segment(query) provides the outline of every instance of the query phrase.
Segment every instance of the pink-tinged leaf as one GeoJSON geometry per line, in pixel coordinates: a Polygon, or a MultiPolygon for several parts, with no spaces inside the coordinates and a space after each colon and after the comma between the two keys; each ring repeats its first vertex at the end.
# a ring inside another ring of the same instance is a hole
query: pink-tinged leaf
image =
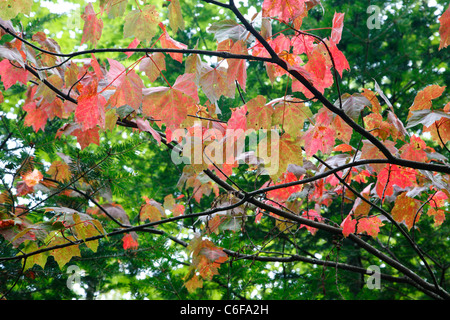
{"type": "Polygon", "coordinates": [[[103,126],[104,124],[104,108],[106,100],[102,95],[97,94],[98,81],[94,79],[84,86],[78,99],[78,105],[75,111],[75,118],[78,123],[82,125],[82,130],[87,130],[93,128],[98,125],[103,126]]]}
{"type": "Polygon", "coordinates": [[[247,130],[247,116],[246,118],[247,110],[247,105],[244,105],[244,106],[237,108],[231,110],[232,112],[230,119],[228,121],[227,125],[227,129],[234,130],[234,131],[238,130],[242,130],[243,131],[247,130]]]}
{"type": "MultiPolygon", "coordinates": [[[[163,35],[160,39],[160,41],[162,48],[171,49],[187,49],[187,45],[184,44],[173,39],[168,35],[167,31],[164,30],[164,34],[163,35]]],[[[169,54],[172,58],[173,59],[181,63],[182,63],[183,59],[183,53],[179,53],[169,52],[169,54]]]]}
{"type": "Polygon", "coordinates": [[[77,141],[80,145],[82,150],[89,146],[92,143],[100,146],[99,127],[95,127],[90,129],[82,131],[81,129],[76,129],[71,132],[71,135],[76,137],[77,141]]]}
{"type": "Polygon", "coordinates": [[[103,79],[104,77],[103,72],[102,74],[101,68],[94,54],[92,52],[91,57],[91,66],[93,67],[95,74],[99,80],[103,79]]]}
{"type": "Polygon", "coordinates": [[[24,123],[26,126],[32,126],[35,131],[36,132],[40,130],[44,131],[45,127],[48,117],[46,112],[41,108],[37,107],[36,103],[35,102],[31,102],[23,106],[23,110],[27,112],[27,114],[25,118],[24,123]]]}
{"type": "Polygon", "coordinates": [[[323,154],[327,154],[331,153],[334,146],[335,140],[335,136],[336,132],[330,127],[316,124],[315,126],[311,125],[308,130],[303,136],[302,138],[305,143],[305,147],[306,155],[309,157],[313,156],[317,151],[321,151],[323,154]]]}
{"type": "Polygon", "coordinates": [[[172,87],[154,87],[143,90],[144,94],[143,103],[143,112],[145,116],[160,120],[158,124],[161,128],[164,123],[167,128],[173,131],[180,127],[180,126],[187,116],[188,112],[188,107],[198,103],[198,99],[197,88],[195,83],[193,74],[185,74],[178,77],[175,83],[172,87]]]}
{"type": "Polygon", "coordinates": [[[441,38],[440,40],[440,44],[439,49],[440,50],[450,45],[450,5],[447,9],[439,19],[440,23],[439,33],[441,38]]]}
{"type": "Polygon", "coordinates": [[[342,230],[344,236],[347,237],[351,234],[355,233],[357,220],[352,219],[352,217],[350,213],[343,221],[340,226],[343,228],[343,232],[342,230]]]}
{"type": "Polygon", "coordinates": [[[333,23],[331,35],[331,40],[334,44],[338,44],[340,42],[343,28],[344,20],[344,13],[337,13],[335,12],[333,20],[333,23]]]}
{"type": "Polygon", "coordinates": [[[420,201],[412,198],[408,197],[406,192],[404,192],[399,195],[395,201],[394,207],[391,212],[393,219],[399,223],[404,222],[410,230],[416,222],[417,223],[419,219],[421,214],[421,209],[419,212],[420,205],[420,201]]]}
{"type": "Polygon", "coordinates": [[[125,76],[126,72],[126,70],[124,66],[119,62],[113,59],[107,58],[108,62],[110,66],[110,68],[107,74],[106,75],[107,80],[110,86],[112,86],[119,87],[122,82],[125,76]]]}
{"type": "Polygon", "coordinates": [[[151,83],[152,82],[153,82],[160,76],[161,72],[166,70],[165,54],[164,56],[164,54],[160,52],[156,52],[156,53],[149,55],[149,57],[145,57],[141,62],[139,66],[139,71],[141,72],[145,72],[145,73],[148,77],[151,83]]]}
{"type": "Polygon", "coordinates": [[[136,73],[133,69],[123,76],[121,83],[116,90],[113,95],[109,98],[108,103],[110,105],[117,108],[122,106],[127,105],[131,107],[135,110],[139,108],[142,102],[143,95],[142,94],[142,90],[144,87],[142,80],[136,73]]]}
{"type": "MultiPolygon", "coordinates": [[[[311,209],[307,211],[305,211],[303,212],[302,217],[310,220],[319,222],[323,221],[323,217],[315,210],[311,209]]],[[[300,227],[301,228],[305,227],[312,235],[315,235],[318,229],[307,225],[302,224],[300,227]]]]}
{"type": "Polygon", "coordinates": [[[350,71],[350,67],[348,62],[346,58],[342,52],[337,47],[333,42],[332,42],[328,44],[328,47],[330,51],[334,61],[336,69],[336,70],[342,78],[343,71],[346,70],[350,71]]]}
{"type": "Polygon", "coordinates": [[[5,59],[0,62],[0,71],[1,79],[5,88],[5,90],[9,89],[10,87],[18,82],[23,84],[26,85],[27,83],[28,71],[24,69],[13,66],[8,59],[5,59]]]}
{"type": "Polygon", "coordinates": [[[152,128],[148,120],[145,120],[141,118],[137,118],[136,120],[136,124],[137,124],[139,130],[143,131],[150,132],[153,137],[158,142],[158,146],[161,142],[161,136],[157,131],[152,128]]]}
{"type": "Polygon", "coordinates": [[[89,3],[85,9],[85,13],[80,16],[84,21],[83,34],[81,44],[89,42],[96,47],[98,41],[101,37],[103,26],[103,21],[98,17],[93,8],[92,3],[89,3]]]}
{"type": "Polygon", "coordinates": [[[377,237],[380,231],[379,227],[384,225],[378,217],[375,216],[373,217],[362,218],[358,220],[357,229],[357,233],[361,233],[365,232],[366,234],[375,238],[377,237]]]}
{"type": "Polygon", "coordinates": [[[295,54],[299,55],[301,54],[305,54],[309,55],[312,51],[314,48],[314,39],[313,37],[301,34],[297,35],[291,39],[292,52],[295,54]]]}
{"type": "MultiPolygon", "coordinates": [[[[140,43],[140,40],[138,38],[134,38],[134,40],[129,44],[127,48],[132,49],[133,49],[137,48],[140,43]]],[[[128,58],[135,52],[125,52],[128,58]]]]}
{"type": "Polygon", "coordinates": [[[281,20],[287,22],[296,18],[302,15],[306,9],[306,4],[307,0],[299,0],[295,1],[289,0],[264,0],[262,7],[263,17],[277,17],[281,20]]]}
{"type": "Polygon", "coordinates": [[[419,137],[414,135],[412,135],[409,143],[406,144],[401,147],[399,151],[400,151],[400,157],[404,159],[416,161],[421,162],[426,162],[428,158],[427,154],[424,150],[426,149],[426,145],[424,141],[419,137]]]}
{"type": "MultiPolygon", "coordinates": [[[[237,80],[239,84],[244,91],[246,90],[246,81],[247,77],[246,66],[246,60],[242,59],[228,59],[228,68],[227,73],[229,85],[236,80],[237,80]]],[[[230,53],[235,54],[247,54],[247,48],[245,44],[242,40],[238,40],[231,48],[230,53]]]]}
{"type": "Polygon", "coordinates": [[[200,71],[199,85],[200,85],[203,91],[210,101],[211,103],[216,104],[222,95],[223,96],[231,98],[234,97],[236,88],[234,84],[230,85],[228,81],[227,72],[225,68],[221,67],[213,68],[205,64],[200,71]]]}

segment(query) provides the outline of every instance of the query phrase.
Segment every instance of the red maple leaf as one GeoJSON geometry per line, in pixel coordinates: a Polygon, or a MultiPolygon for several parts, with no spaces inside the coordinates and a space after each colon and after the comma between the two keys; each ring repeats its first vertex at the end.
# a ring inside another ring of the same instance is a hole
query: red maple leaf
{"type": "MultiPolygon", "coordinates": [[[[160,41],[162,48],[182,49],[186,49],[187,45],[177,41],[170,37],[164,27],[163,29],[164,31],[163,35],[160,39],[160,41]]],[[[173,59],[181,63],[182,63],[183,58],[183,54],[181,53],[169,52],[169,54],[172,58],[173,59]]]]}
{"type": "Polygon", "coordinates": [[[343,28],[344,20],[344,13],[337,13],[335,12],[333,19],[333,23],[331,35],[330,39],[334,44],[338,44],[340,42],[343,28]]]}
{"type": "Polygon", "coordinates": [[[385,197],[393,195],[393,186],[396,185],[401,188],[404,188],[412,186],[416,184],[416,177],[417,173],[414,169],[401,167],[396,165],[387,164],[378,174],[378,179],[376,185],[376,191],[379,197],[384,201],[385,197]]]}
{"type": "Polygon", "coordinates": [[[23,110],[27,112],[27,114],[25,118],[24,123],[26,126],[32,126],[33,128],[36,132],[40,130],[44,131],[45,127],[48,117],[47,113],[41,108],[36,105],[36,102],[31,102],[23,106],[23,110]]]}
{"type": "Polygon", "coordinates": [[[103,25],[103,21],[98,17],[93,8],[92,3],[89,3],[85,9],[85,13],[80,16],[84,21],[83,34],[81,44],[89,42],[95,46],[100,38],[102,33],[103,25]]]}
{"type": "Polygon", "coordinates": [[[137,249],[139,245],[137,241],[133,238],[132,234],[128,233],[122,238],[123,244],[123,248],[124,250],[133,249],[137,249]]]}
{"type": "Polygon", "coordinates": [[[161,128],[164,123],[168,129],[172,131],[176,130],[186,118],[188,113],[188,107],[199,102],[197,87],[194,81],[194,74],[185,74],[178,77],[175,83],[172,87],[154,87],[142,90],[144,94],[143,103],[143,111],[144,115],[158,119],[158,124],[161,128]]]}
{"type": "Polygon", "coordinates": [[[0,62],[0,71],[1,79],[6,90],[16,83],[19,82],[25,85],[27,84],[28,71],[20,67],[15,66],[7,59],[5,59],[0,62]]]}
{"type": "Polygon", "coordinates": [[[83,149],[87,147],[92,143],[99,145],[100,144],[99,129],[98,127],[94,127],[86,130],[76,129],[72,132],[71,131],[71,135],[77,137],[77,141],[80,145],[82,150],[83,149]]]}
{"type": "Polygon", "coordinates": [[[439,33],[441,38],[440,43],[439,50],[440,50],[450,45],[450,5],[447,9],[439,19],[440,23],[439,33]]]}
{"type": "Polygon", "coordinates": [[[112,96],[109,98],[108,103],[110,105],[117,108],[124,105],[128,105],[134,109],[137,110],[140,106],[142,102],[142,90],[144,87],[142,80],[138,74],[137,76],[136,71],[132,70],[127,73],[124,76],[121,80],[120,84],[112,96]]]}
{"type": "Polygon", "coordinates": [[[288,0],[264,0],[262,7],[263,17],[277,17],[281,20],[286,22],[290,20],[293,20],[298,17],[302,15],[306,9],[306,4],[307,0],[300,0],[296,1],[288,0]]]}
{"type": "Polygon", "coordinates": [[[93,128],[97,125],[104,126],[104,108],[106,101],[104,97],[97,92],[98,82],[96,78],[92,78],[94,79],[91,81],[82,88],[81,93],[78,99],[78,105],[75,111],[75,118],[77,122],[81,124],[84,131],[93,128]]]}

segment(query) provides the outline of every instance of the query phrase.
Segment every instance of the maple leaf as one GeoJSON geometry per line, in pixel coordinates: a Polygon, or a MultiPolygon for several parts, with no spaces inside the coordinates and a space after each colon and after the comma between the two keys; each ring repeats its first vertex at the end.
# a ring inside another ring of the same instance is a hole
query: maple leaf
{"type": "Polygon", "coordinates": [[[231,111],[231,116],[227,123],[227,128],[236,132],[239,130],[243,131],[247,130],[247,116],[246,118],[247,110],[247,105],[237,108],[232,108],[231,111]]]}
{"type": "Polygon", "coordinates": [[[179,30],[184,30],[185,26],[183,16],[182,18],[182,13],[180,4],[178,0],[171,0],[169,6],[168,5],[169,15],[169,22],[170,26],[174,33],[175,33],[179,30]]]}
{"type": "Polygon", "coordinates": [[[134,70],[130,70],[121,80],[120,84],[112,96],[111,96],[106,104],[116,108],[126,105],[131,107],[135,110],[139,109],[142,102],[143,95],[142,94],[142,90],[144,87],[142,80],[139,75],[138,76],[134,70]]]}
{"type": "MultiPolygon", "coordinates": [[[[272,190],[267,192],[267,197],[270,199],[280,203],[285,203],[291,195],[302,190],[302,185],[296,185],[288,187],[272,190]]],[[[294,173],[288,171],[283,173],[279,179],[273,183],[269,182],[264,183],[261,188],[269,187],[269,183],[271,185],[276,185],[283,184],[291,182],[298,181],[298,179],[294,173]]]]}
{"type": "Polygon", "coordinates": [[[147,219],[151,222],[161,221],[161,213],[159,209],[153,205],[149,203],[146,203],[141,207],[139,215],[140,215],[140,220],[143,221],[147,220],[147,219]]]}
{"type": "Polygon", "coordinates": [[[425,127],[430,127],[436,122],[444,118],[450,119],[450,114],[440,110],[430,110],[424,109],[426,110],[411,111],[412,114],[408,120],[408,124],[406,128],[410,128],[415,126],[419,124],[421,124],[425,127]]]}
{"type": "Polygon", "coordinates": [[[424,141],[419,137],[415,135],[411,135],[410,142],[402,146],[399,151],[400,152],[400,156],[401,158],[415,161],[423,162],[427,161],[427,154],[424,150],[426,149],[426,145],[424,141]]]}
{"type": "Polygon", "coordinates": [[[327,111],[323,111],[316,114],[316,124],[309,127],[306,133],[302,137],[303,142],[304,140],[306,155],[309,157],[313,156],[317,151],[321,151],[323,154],[327,154],[331,153],[334,146],[336,133],[334,129],[330,126],[332,119],[331,115],[327,111]]]}
{"type": "Polygon", "coordinates": [[[188,280],[188,281],[184,283],[184,285],[189,292],[191,293],[195,291],[196,289],[204,287],[203,286],[203,280],[200,278],[195,274],[188,280]]]}
{"type": "MultiPolygon", "coordinates": [[[[163,31],[164,30],[163,36],[160,37],[160,41],[162,48],[177,49],[186,49],[187,45],[184,44],[175,40],[169,36],[167,32],[164,27],[163,31]]],[[[182,53],[172,52],[167,53],[175,60],[181,63],[182,63],[183,59],[183,55],[182,53]]]]}
{"type": "Polygon", "coordinates": [[[157,52],[146,57],[140,62],[139,69],[140,72],[145,72],[150,81],[150,82],[154,82],[161,73],[161,71],[165,71],[166,69],[165,55],[163,53],[157,52]]]}
{"type": "Polygon", "coordinates": [[[370,102],[372,106],[371,111],[374,113],[381,113],[382,111],[382,109],[378,99],[375,93],[369,89],[363,88],[362,93],[363,96],[370,102]]]}
{"type": "Polygon", "coordinates": [[[158,29],[159,15],[154,5],[146,5],[137,10],[133,10],[126,16],[123,30],[123,34],[124,38],[131,37],[135,37],[142,41],[150,41],[155,35],[158,29]]]}
{"type": "MultiPolygon", "coordinates": [[[[358,197],[355,201],[352,210],[354,214],[355,217],[366,216],[369,212],[371,208],[371,205],[360,198],[358,197]]],[[[372,183],[365,187],[361,193],[361,194],[365,199],[369,200],[372,183]]]]}
{"type": "Polygon", "coordinates": [[[286,0],[264,0],[262,7],[263,17],[277,17],[281,20],[287,22],[296,18],[302,15],[306,9],[306,4],[307,0],[300,0],[296,1],[286,0]]]}
{"type": "MultiPolygon", "coordinates": [[[[227,71],[228,81],[229,85],[236,80],[244,91],[246,90],[246,81],[247,77],[246,66],[246,61],[243,59],[227,59],[228,67],[227,71]]],[[[230,53],[235,54],[247,54],[247,48],[245,44],[242,40],[240,40],[233,44],[230,50],[230,53]]]]}
{"type": "Polygon", "coordinates": [[[172,87],[155,87],[147,89],[144,89],[143,108],[144,115],[162,120],[157,123],[160,127],[164,124],[172,131],[180,127],[181,124],[187,116],[188,112],[188,106],[196,104],[199,100],[197,91],[197,87],[194,81],[194,74],[185,74],[178,77],[175,83],[172,87]]]}
{"type": "Polygon", "coordinates": [[[28,71],[22,68],[14,66],[8,59],[3,59],[0,63],[0,71],[1,79],[6,90],[10,88],[10,87],[18,82],[26,85],[28,80],[28,71]]]}
{"type": "Polygon", "coordinates": [[[249,101],[248,101],[246,105],[248,113],[247,117],[247,121],[246,125],[247,129],[252,129],[256,130],[263,129],[271,129],[273,109],[271,106],[266,105],[266,97],[259,95],[249,101]]]}
{"type": "Polygon", "coordinates": [[[276,181],[286,170],[289,164],[303,165],[303,159],[301,147],[301,142],[299,138],[293,140],[288,134],[284,134],[279,138],[277,140],[278,133],[274,131],[269,131],[266,136],[258,143],[257,156],[262,159],[263,159],[266,172],[269,174],[273,181],[276,181]]]}
{"type": "Polygon", "coordinates": [[[34,170],[27,173],[22,176],[22,180],[25,182],[28,187],[32,187],[36,185],[43,179],[43,175],[42,174],[39,170],[35,169],[34,170]]]}
{"type": "MultiPolygon", "coordinates": [[[[81,257],[79,245],[69,245],[69,246],[57,249],[51,250],[50,255],[54,257],[54,258],[61,270],[74,256],[81,257]]],[[[47,246],[52,247],[69,243],[73,243],[77,240],[72,236],[67,236],[65,237],[54,237],[47,246]]]]}
{"type": "Polygon", "coordinates": [[[123,239],[122,237],[123,245],[123,249],[126,250],[134,250],[138,248],[139,244],[137,240],[133,238],[132,234],[128,233],[124,235],[123,239]]]}
{"type": "Polygon", "coordinates": [[[334,44],[338,44],[340,42],[343,28],[344,20],[344,13],[337,13],[335,12],[333,19],[333,23],[331,35],[330,39],[334,44]]]}
{"type": "Polygon", "coordinates": [[[347,70],[350,71],[350,67],[348,62],[344,54],[337,47],[335,43],[332,42],[327,44],[334,61],[335,67],[341,77],[342,77],[343,71],[343,70],[347,70]]]}
{"type": "Polygon", "coordinates": [[[33,4],[33,0],[3,0],[1,1],[0,2],[0,18],[4,20],[10,20],[14,18],[20,13],[27,14],[27,16],[30,12],[33,4]]]}
{"type": "Polygon", "coordinates": [[[429,85],[424,89],[418,92],[418,93],[415,98],[413,105],[409,108],[408,120],[411,116],[413,111],[419,110],[430,109],[432,105],[432,101],[431,100],[435,99],[441,96],[446,87],[444,86],[442,87],[438,85],[429,85]]]}
{"type": "MultiPolygon", "coordinates": [[[[27,270],[35,265],[35,264],[41,266],[44,270],[47,260],[47,259],[50,254],[47,252],[41,252],[43,253],[32,255],[27,258],[25,263],[24,270],[27,270]]],[[[40,249],[35,241],[25,241],[24,244],[25,245],[23,249],[21,249],[25,254],[28,253],[34,252],[40,249]]]]}
{"type": "Polygon", "coordinates": [[[82,90],[78,99],[78,105],[75,111],[75,118],[78,123],[82,125],[83,132],[93,128],[98,125],[103,126],[104,124],[104,110],[106,99],[101,95],[97,93],[98,82],[96,78],[95,78],[84,86],[82,90]]]}
{"type": "Polygon", "coordinates": [[[332,123],[334,129],[336,134],[335,139],[341,140],[345,143],[350,143],[351,137],[353,133],[353,128],[349,126],[346,122],[343,121],[341,117],[337,116],[335,116],[332,123]]]}
{"type": "Polygon", "coordinates": [[[408,230],[411,229],[414,224],[417,223],[420,217],[421,213],[419,212],[420,204],[418,200],[408,197],[406,192],[402,192],[395,200],[394,208],[392,209],[391,214],[395,221],[400,222],[398,223],[404,222],[408,228],[408,230]]]}
{"type": "MultiPolygon", "coordinates": [[[[38,85],[38,86],[35,93],[35,98],[38,99],[39,97],[43,97],[47,102],[53,102],[53,101],[56,97],[56,92],[51,89],[46,83],[42,82],[38,85]]],[[[52,85],[57,89],[62,89],[63,85],[63,81],[60,76],[56,74],[52,74],[45,80],[52,85]]]]}
{"type": "Polygon", "coordinates": [[[307,119],[311,119],[313,115],[309,107],[302,103],[295,103],[287,101],[284,98],[283,100],[274,104],[273,105],[275,109],[272,116],[272,124],[281,124],[284,131],[292,137],[298,137],[303,129],[304,121],[307,119]]]}
{"type": "Polygon", "coordinates": [[[446,118],[441,118],[440,120],[435,122],[435,123],[428,127],[424,127],[423,131],[425,132],[429,132],[432,136],[433,140],[438,142],[440,146],[446,145],[449,140],[450,142],[450,119],[446,118]]]}
{"type": "MultiPolygon", "coordinates": [[[[127,48],[132,49],[137,48],[140,43],[140,40],[138,38],[134,38],[134,40],[129,44],[127,48]]],[[[129,52],[125,52],[125,54],[126,54],[128,58],[135,52],[131,51],[129,52]]]]}
{"type": "Polygon", "coordinates": [[[44,131],[45,127],[48,117],[46,112],[41,108],[36,105],[36,102],[31,102],[23,106],[23,110],[27,112],[27,114],[24,120],[24,124],[27,126],[32,126],[36,133],[40,130],[44,131]]]}
{"type": "Polygon", "coordinates": [[[375,217],[371,217],[363,218],[359,219],[357,223],[357,232],[360,233],[365,232],[366,234],[375,238],[378,234],[380,231],[379,227],[384,225],[378,217],[374,216],[375,217]]]}
{"type": "Polygon", "coordinates": [[[80,145],[82,150],[89,146],[91,143],[95,144],[100,145],[99,128],[95,127],[90,129],[84,130],[80,129],[76,129],[70,134],[76,137],[77,137],[77,141],[80,145]]]}
{"type": "Polygon", "coordinates": [[[357,221],[356,219],[352,219],[352,217],[351,212],[342,222],[340,226],[341,226],[344,237],[348,237],[349,235],[350,234],[355,233],[357,221]]]}
{"type": "Polygon", "coordinates": [[[235,85],[230,85],[228,81],[227,73],[227,69],[221,66],[214,68],[204,64],[200,69],[198,82],[203,91],[208,98],[213,104],[217,104],[217,102],[222,95],[226,97],[234,98],[235,92],[235,85]]]}
{"type": "MultiPolygon", "coordinates": [[[[377,147],[368,140],[364,140],[362,141],[363,145],[361,151],[360,159],[384,159],[386,158],[384,154],[380,151],[378,147],[377,147]]],[[[396,147],[395,148],[396,143],[392,141],[388,140],[387,139],[384,143],[385,147],[394,155],[396,155],[398,151],[396,147]]],[[[384,164],[374,164],[376,163],[370,164],[370,166],[377,171],[380,171],[384,166],[384,164]]]]}
{"type": "Polygon", "coordinates": [[[85,12],[80,16],[84,20],[83,35],[81,40],[81,44],[88,42],[95,46],[96,46],[101,36],[103,28],[103,21],[98,17],[93,8],[92,3],[89,3],[85,8],[85,12]]]}
{"type": "Polygon", "coordinates": [[[429,216],[433,216],[434,220],[434,226],[436,227],[441,225],[445,219],[445,206],[448,202],[448,198],[449,198],[445,192],[441,191],[437,191],[435,194],[430,196],[429,199],[430,203],[429,201],[431,207],[428,209],[427,214],[429,216]]]}
{"type": "Polygon", "coordinates": [[[441,38],[440,40],[440,44],[439,49],[440,50],[450,45],[450,6],[449,6],[439,19],[440,23],[439,33],[441,38]]]}
{"type": "Polygon", "coordinates": [[[116,87],[120,86],[126,74],[126,68],[119,62],[113,59],[107,58],[110,68],[106,75],[106,78],[109,84],[109,86],[116,87]]]}
{"type": "Polygon", "coordinates": [[[69,180],[71,176],[70,169],[67,163],[60,161],[54,161],[49,168],[46,173],[52,177],[52,179],[59,181],[57,182],[62,182],[67,181],[69,180]]]}
{"type": "Polygon", "coordinates": [[[414,169],[401,167],[394,165],[388,164],[378,173],[378,177],[376,185],[376,192],[380,199],[384,202],[385,197],[393,195],[393,186],[396,185],[401,188],[406,188],[412,186],[416,184],[416,177],[417,173],[414,169]]]}
{"type": "MultiPolygon", "coordinates": [[[[308,210],[303,212],[302,217],[307,218],[307,219],[320,222],[323,221],[323,217],[315,210],[314,209],[310,209],[308,210]]],[[[301,228],[305,227],[312,235],[315,235],[318,229],[307,225],[301,224],[300,227],[301,228]]]]}

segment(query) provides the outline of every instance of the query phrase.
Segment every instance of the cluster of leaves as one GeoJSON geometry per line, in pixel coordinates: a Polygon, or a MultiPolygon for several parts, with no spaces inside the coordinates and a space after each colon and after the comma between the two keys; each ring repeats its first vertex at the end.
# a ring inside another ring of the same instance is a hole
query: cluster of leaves
{"type": "MultiPolygon", "coordinates": [[[[17,15],[30,13],[32,1],[10,1],[0,10],[0,73],[5,93],[26,85],[26,97],[21,104],[24,125],[36,135],[41,133],[65,145],[65,152],[53,153],[48,168],[27,155],[7,173],[13,177],[0,196],[0,235],[21,253],[1,260],[23,260],[23,272],[37,265],[44,268],[51,256],[61,269],[73,258],[81,256],[80,247],[83,243],[95,254],[100,242],[121,234],[123,250],[139,250],[139,233],[163,234],[186,249],[192,260],[184,278],[186,290],[193,292],[215,277],[230,258],[271,260],[270,253],[260,258],[261,249],[248,243],[249,250],[225,245],[229,235],[274,225],[278,237],[288,237],[306,229],[312,238],[320,230],[336,237],[337,251],[345,239],[352,241],[395,269],[408,281],[432,297],[448,298],[449,294],[438,283],[422,249],[417,245],[414,232],[424,212],[433,219],[435,229],[445,223],[450,187],[450,168],[445,154],[450,136],[450,103],[435,107],[447,88],[433,84],[420,89],[409,109],[406,121],[402,121],[387,96],[376,82],[373,89],[363,88],[361,92],[340,94],[340,82],[351,65],[339,48],[344,28],[345,13],[334,13],[327,37],[323,38],[301,29],[305,20],[323,5],[318,1],[264,0],[258,14],[247,20],[233,2],[225,3],[208,0],[202,2],[230,10],[236,18],[213,23],[207,30],[214,36],[216,50],[200,50],[175,39],[186,28],[180,2],[171,0],[166,10],[154,4],[107,0],[84,6],[81,43],[91,49],[64,53],[58,43],[40,30],[27,39],[17,26],[17,15]],[[174,154],[183,154],[188,163],[182,167],[176,187],[155,199],[142,195],[131,203],[124,196],[121,203],[116,202],[121,171],[125,170],[124,160],[132,159],[139,145],[151,142],[162,144],[174,154]],[[429,278],[423,278],[398,261],[379,251],[367,242],[376,239],[387,223],[397,230],[426,267],[429,278]],[[274,88],[281,84],[283,94],[271,100],[261,93],[252,94],[252,85],[247,81],[250,62],[263,65],[269,84],[274,88]],[[121,36],[129,42],[128,47],[101,47],[106,21],[118,21],[123,25],[121,36]],[[130,127],[137,139],[111,146],[112,136],[130,127]],[[190,234],[189,243],[174,237],[184,229],[196,231],[194,218],[202,222],[199,232],[190,234]],[[226,153],[226,146],[241,141],[253,150],[226,153]],[[253,180],[253,190],[243,189],[236,177],[253,180]],[[339,97],[331,103],[323,94],[334,87],[339,97]],[[123,60],[99,57],[105,54],[124,53],[123,60]],[[18,199],[32,199],[29,205],[18,205],[18,199]],[[436,142],[433,147],[425,141],[424,133],[436,142]],[[216,62],[203,61],[203,56],[216,57],[216,62]],[[106,232],[105,224],[117,228],[106,232]],[[340,201],[341,209],[336,211],[335,202],[340,201]],[[183,63],[185,72],[178,72],[183,63]]],[[[450,8],[440,18],[440,51],[450,45],[450,8]]],[[[285,250],[278,259],[284,262],[286,253],[295,261],[326,264],[285,250]]],[[[348,267],[336,262],[334,266],[365,274],[364,268],[348,267]]],[[[0,148],[6,147],[11,135],[7,135],[0,148]]]]}

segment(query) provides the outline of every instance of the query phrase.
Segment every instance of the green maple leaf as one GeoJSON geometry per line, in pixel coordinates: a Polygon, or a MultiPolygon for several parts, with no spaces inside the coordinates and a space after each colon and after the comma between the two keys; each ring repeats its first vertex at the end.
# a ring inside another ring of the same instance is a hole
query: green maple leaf
{"type": "Polygon", "coordinates": [[[131,37],[135,37],[142,41],[150,41],[155,35],[157,31],[159,20],[159,15],[155,8],[156,7],[152,5],[148,5],[138,10],[134,10],[129,13],[125,19],[123,34],[124,38],[131,37]]]}

